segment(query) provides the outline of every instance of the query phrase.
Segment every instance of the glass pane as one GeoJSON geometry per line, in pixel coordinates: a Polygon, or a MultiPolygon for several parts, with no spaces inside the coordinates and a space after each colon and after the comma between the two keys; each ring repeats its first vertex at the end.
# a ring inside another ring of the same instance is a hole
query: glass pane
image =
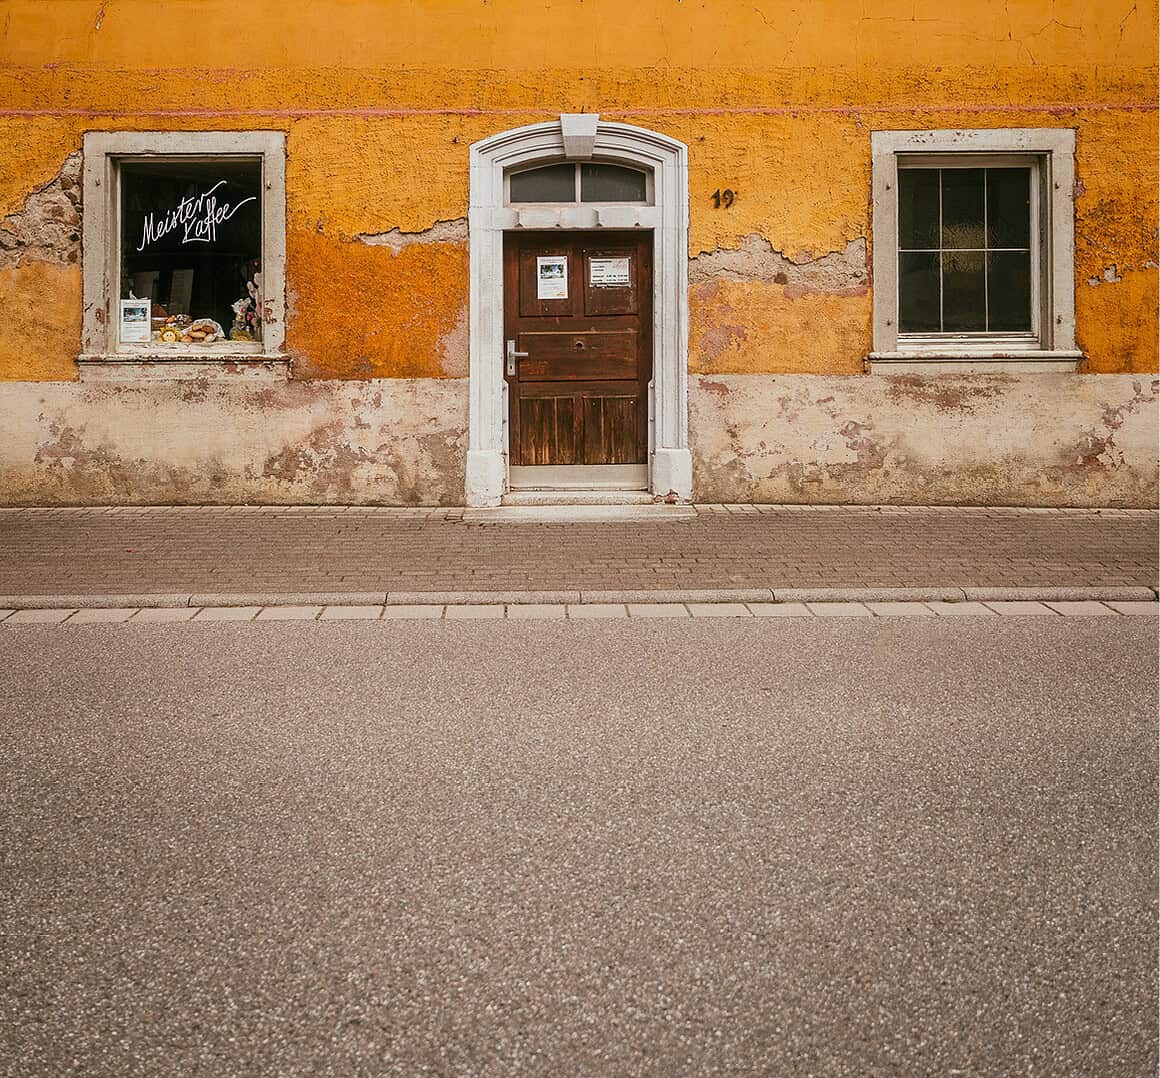
{"type": "Polygon", "coordinates": [[[575,203],[575,166],[570,163],[546,166],[510,175],[510,203],[575,203]]]}
{"type": "Polygon", "coordinates": [[[939,223],[939,169],[911,169],[899,169],[898,175],[899,193],[899,249],[933,249],[938,247],[939,223]]]}
{"type": "Polygon", "coordinates": [[[943,332],[981,332],[986,330],[985,285],[984,254],[980,252],[946,251],[941,254],[943,277],[943,332]]]}
{"type": "Polygon", "coordinates": [[[993,331],[1016,332],[1031,330],[1031,278],[1029,253],[989,252],[988,257],[988,275],[989,329],[993,331]]]}
{"type": "Polygon", "coordinates": [[[993,168],[987,170],[987,246],[1002,248],[1030,248],[1030,168],[993,168]]]}
{"type": "Polygon", "coordinates": [[[984,247],[984,169],[971,169],[948,168],[942,170],[942,246],[946,248],[973,248],[980,249],[984,247]]]}
{"type": "Polygon", "coordinates": [[[120,166],[122,255],[120,297],[150,300],[151,339],[166,342],[172,337],[191,343],[211,343],[219,334],[241,340],[260,340],[261,324],[256,308],[261,266],[261,169],[259,161],[179,162],[163,161],[125,162],[120,166]]]}
{"type": "Polygon", "coordinates": [[[940,326],[939,271],[939,256],[937,252],[924,253],[901,253],[900,258],[899,281],[899,330],[904,333],[925,332],[939,332],[940,326]]]}
{"type": "Polygon", "coordinates": [[[640,171],[611,164],[586,164],[581,166],[581,202],[643,202],[646,198],[646,174],[640,171]]]}

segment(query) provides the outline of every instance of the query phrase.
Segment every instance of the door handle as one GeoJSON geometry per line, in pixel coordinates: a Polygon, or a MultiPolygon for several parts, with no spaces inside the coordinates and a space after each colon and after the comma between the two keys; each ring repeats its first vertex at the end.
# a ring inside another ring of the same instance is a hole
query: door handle
{"type": "Polygon", "coordinates": [[[517,367],[516,360],[519,358],[528,358],[529,352],[521,352],[516,350],[516,341],[512,339],[508,339],[506,343],[506,372],[508,377],[515,377],[517,373],[517,367]]]}

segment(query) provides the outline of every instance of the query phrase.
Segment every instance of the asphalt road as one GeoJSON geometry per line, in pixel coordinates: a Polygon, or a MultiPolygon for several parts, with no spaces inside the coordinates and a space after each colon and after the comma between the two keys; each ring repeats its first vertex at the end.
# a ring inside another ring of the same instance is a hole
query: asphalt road
{"type": "Polygon", "coordinates": [[[1157,1070],[1157,668],[1154,618],[1030,618],[205,624],[14,629],[0,634],[0,1074],[9,1075],[782,1075],[1155,1075],[1157,1070]]]}

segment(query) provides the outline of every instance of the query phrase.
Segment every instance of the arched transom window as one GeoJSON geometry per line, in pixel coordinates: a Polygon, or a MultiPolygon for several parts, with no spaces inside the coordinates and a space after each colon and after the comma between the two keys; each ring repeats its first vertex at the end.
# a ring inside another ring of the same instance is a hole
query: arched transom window
{"type": "Polygon", "coordinates": [[[613,203],[647,205],[652,202],[651,177],[646,171],[606,162],[568,162],[540,166],[508,174],[506,178],[508,205],[544,204],[613,203]]]}

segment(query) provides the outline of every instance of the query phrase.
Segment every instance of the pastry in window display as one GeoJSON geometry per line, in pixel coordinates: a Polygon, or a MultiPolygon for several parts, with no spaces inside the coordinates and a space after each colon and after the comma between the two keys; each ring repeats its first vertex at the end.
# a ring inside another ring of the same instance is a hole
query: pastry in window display
{"type": "Polygon", "coordinates": [[[224,331],[216,321],[206,318],[191,320],[187,314],[165,316],[160,327],[154,330],[152,338],[163,343],[176,343],[209,344],[224,337],[224,331]]]}

